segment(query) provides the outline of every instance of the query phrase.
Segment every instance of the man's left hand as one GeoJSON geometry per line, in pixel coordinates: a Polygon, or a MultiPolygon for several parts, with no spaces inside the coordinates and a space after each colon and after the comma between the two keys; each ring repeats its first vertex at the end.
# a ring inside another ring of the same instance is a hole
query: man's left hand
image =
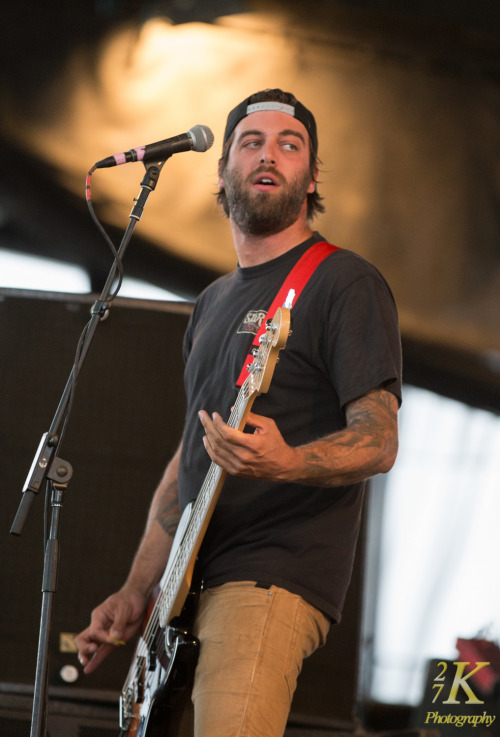
{"type": "Polygon", "coordinates": [[[202,410],[197,414],[206,432],[203,442],[210,458],[218,465],[232,475],[251,478],[284,479],[284,471],[293,465],[294,449],[285,442],[274,420],[250,412],[245,423],[254,429],[254,433],[246,433],[231,427],[226,424],[218,413],[213,413],[212,419],[206,411],[202,410]]]}

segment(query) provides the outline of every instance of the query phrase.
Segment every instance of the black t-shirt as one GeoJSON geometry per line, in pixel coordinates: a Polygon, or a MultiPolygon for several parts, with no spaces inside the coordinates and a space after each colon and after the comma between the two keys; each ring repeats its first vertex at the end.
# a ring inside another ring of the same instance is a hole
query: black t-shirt
{"type": "MultiPolygon", "coordinates": [[[[256,398],[252,412],[273,418],[287,443],[295,447],[345,427],[344,405],[381,385],[401,398],[401,352],[396,308],[388,285],[378,271],[360,256],[342,249],[331,253],[314,272],[292,310],[292,333],[280,355],[268,393],[256,398]]],[[[202,578],[209,587],[234,580],[255,580],[277,585],[301,596],[339,622],[351,572],[362,507],[364,483],[329,488],[227,477],[199,555],[202,578]]],[[[203,429],[197,415],[198,410],[217,411],[227,420],[238,391],[236,383],[253,337],[289,271],[313,242],[324,240],[316,232],[312,238],[277,258],[254,267],[239,268],[217,280],[199,296],[187,328],[184,347],[187,411],[179,476],[179,493],[182,509],[197,496],[211,462],[202,444],[203,429]]]]}

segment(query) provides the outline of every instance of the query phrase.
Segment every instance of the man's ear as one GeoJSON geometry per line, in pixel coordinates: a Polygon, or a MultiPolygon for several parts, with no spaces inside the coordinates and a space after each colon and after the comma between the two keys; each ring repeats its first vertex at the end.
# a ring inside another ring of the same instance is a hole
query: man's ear
{"type": "Polygon", "coordinates": [[[319,171],[317,167],[314,167],[312,175],[313,177],[307,191],[308,194],[311,194],[315,192],[317,188],[317,183],[319,171]]]}
{"type": "Polygon", "coordinates": [[[218,162],[218,181],[217,183],[219,191],[223,190],[224,189],[223,168],[223,160],[221,157],[218,162]]]}

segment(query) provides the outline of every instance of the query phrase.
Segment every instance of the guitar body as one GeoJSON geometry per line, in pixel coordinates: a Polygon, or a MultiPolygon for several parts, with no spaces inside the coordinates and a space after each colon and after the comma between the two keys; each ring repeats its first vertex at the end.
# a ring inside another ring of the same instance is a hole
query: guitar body
{"type": "Polygon", "coordinates": [[[170,641],[171,652],[166,669],[162,668],[155,678],[151,680],[151,686],[158,684],[154,692],[145,694],[144,698],[141,703],[136,703],[133,717],[128,728],[120,730],[120,737],[177,737],[183,714],[191,694],[193,678],[199,652],[199,641],[185,629],[175,626],[169,626],[164,635],[170,641]]]}
{"type": "MultiPolygon", "coordinates": [[[[120,697],[120,737],[176,737],[186,701],[190,697],[193,678],[198,657],[199,643],[189,632],[195,614],[200,586],[193,586],[196,558],[224,482],[226,472],[213,462],[196,499],[186,507],[180,521],[166,568],[159,585],[159,592],[136,648],[135,656],[120,697]]],[[[260,339],[260,346],[248,368],[248,376],[242,384],[227,425],[243,430],[254,400],[258,393],[267,391],[280,350],[285,346],[290,324],[290,309],[279,307],[260,339]]]]}
{"type": "Polygon", "coordinates": [[[193,576],[191,588],[184,601],[179,615],[172,618],[167,627],[162,627],[159,622],[157,604],[162,588],[169,581],[172,563],[181,547],[192,513],[192,502],[184,511],[179,524],[168,563],[159,586],[159,591],[153,598],[152,607],[145,624],[143,633],[137,645],[134,661],[134,705],[127,723],[121,723],[120,737],[176,737],[184,710],[191,693],[193,679],[199,651],[199,642],[190,632],[197,609],[201,584],[197,577],[193,576]]]}

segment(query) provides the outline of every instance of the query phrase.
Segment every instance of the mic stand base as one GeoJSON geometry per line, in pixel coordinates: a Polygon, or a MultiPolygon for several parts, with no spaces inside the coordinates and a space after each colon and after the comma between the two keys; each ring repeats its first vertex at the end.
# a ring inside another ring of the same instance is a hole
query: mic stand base
{"type": "Polygon", "coordinates": [[[46,732],[46,720],[48,696],[48,672],[49,660],[48,656],[51,633],[52,614],[55,594],[57,590],[57,585],[59,562],[59,548],[58,535],[64,492],[68,485],[52,484],[52,496],[51,500],[52,514],[50,532],[45,549],[42,591],[42,600],[35,683],[30,737],[38,737],[46,732]]]}

